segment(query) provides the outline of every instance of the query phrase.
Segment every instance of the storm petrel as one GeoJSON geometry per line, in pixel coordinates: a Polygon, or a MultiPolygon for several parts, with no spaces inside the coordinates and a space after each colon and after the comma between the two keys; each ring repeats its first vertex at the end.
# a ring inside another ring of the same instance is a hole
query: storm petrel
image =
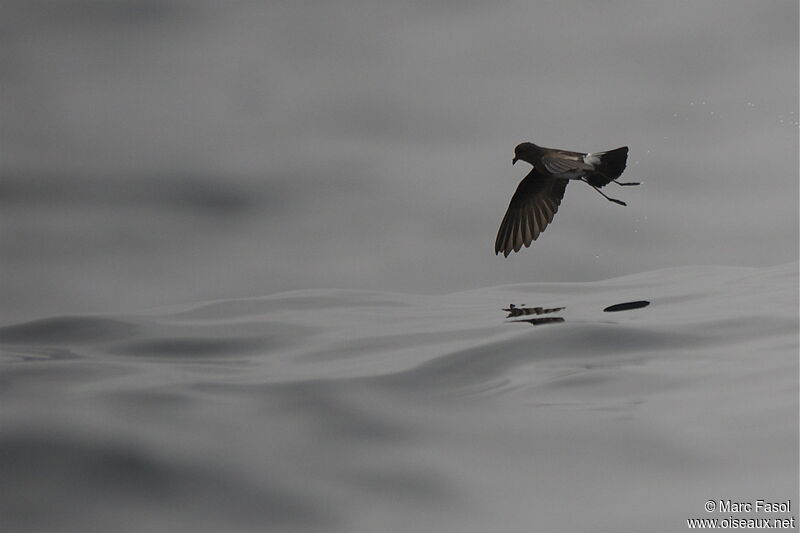
{"type": "Polygon", "coordinates": [[[582,153],[541,147],[526,141],[516,147],[512,164],[520,160],[530,163],[533,167],[529,174],[521,181],[512,199],[498,231],[495,246],[496,255],[502,252],[506,258],[512,251],[517,252],[524,246],[528,247],[552,221],[562,199],[569,180],[579,180],[588,184],[608,200],[624,206],[624,202],[607,196],[598,189],[614,181],[619,185],[638,185],[638,182],[618,182],[617,178],[622,174],[626,166],[628,146],[604,152],[582,153]]]}

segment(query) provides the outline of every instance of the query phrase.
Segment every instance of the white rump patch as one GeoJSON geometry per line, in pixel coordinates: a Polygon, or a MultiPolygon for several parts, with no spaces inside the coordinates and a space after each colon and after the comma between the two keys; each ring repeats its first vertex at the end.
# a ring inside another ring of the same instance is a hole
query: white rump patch
{"type": "Polygon", "coordinates": [[[583,159],[584,163],[585,163],[594,167],[594,166],[598,165],[601,161],[601,160],[600,156],[591,153],[587,153],[584,157],[583,159]]]}

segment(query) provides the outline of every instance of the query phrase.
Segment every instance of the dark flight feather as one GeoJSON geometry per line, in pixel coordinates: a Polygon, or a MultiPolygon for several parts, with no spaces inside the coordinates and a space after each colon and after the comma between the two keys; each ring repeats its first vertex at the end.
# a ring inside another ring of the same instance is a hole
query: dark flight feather
{"type": "Polygon", "coordinates": [[[528,247],[544,230],[553,219],[563,197],[568,180],[555,178],[549,175],[541,173],[534,168],[520,183],[512,198],[497,234],[495,249],[496,254],[503,253],[506,258],[512,251],[518,252],[523,246],[528,247]]]}

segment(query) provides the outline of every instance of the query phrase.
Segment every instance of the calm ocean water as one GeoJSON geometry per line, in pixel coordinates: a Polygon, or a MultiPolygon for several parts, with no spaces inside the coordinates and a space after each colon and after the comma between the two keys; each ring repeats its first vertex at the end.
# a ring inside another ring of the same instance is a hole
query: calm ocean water
{"type": "Polygon", "coordinates": [[[791,500],[794,517],[798,502],[798,265],[798,207],[798,3],[794,0],[704,0],[700,2],[452,2],[128,0],[4,0],[0,16],[0,533],[208,532],[477,533],[684,532],[687,518],[724,518],[703,508],[707,500],[791,500]],[[522,141],[587,152],[630,146],[625,179],[644,185],[605,190],[629,206],[612,206],[585,185],[571,183],[553,223],[532,249],[506,259],[492,255],[495,233],[515,187],[529,169],[511,165],[514,145],[522,141]]]}
{"type": "Polygon", "coordinates": [[[360,291],[308,290],[114,315],[59,315],[0,328],[0,529],[5,532],[64,531],[340,531],[344,532],[489,531],[681,531],[690,517],[709,517],[701,506],[711,498],[797,500],[798,340],[797,264],[765,269],[698,267],[663,270],[594,283],[524,284],[436,296],[360,291]],[[610,305],[647,299],[651,305],[612,313],[602,311],[610,305]],[[564,320],[540,325],[524,321],[546,317],[564,320]],[[508,313],[509,304],[538,311],[508,313]]]}

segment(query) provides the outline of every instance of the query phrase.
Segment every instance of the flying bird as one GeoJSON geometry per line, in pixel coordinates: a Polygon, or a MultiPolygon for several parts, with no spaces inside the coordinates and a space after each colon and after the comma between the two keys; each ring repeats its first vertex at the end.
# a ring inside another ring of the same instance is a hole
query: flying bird
{"type": "Polygon", "coordinates": [[[639,185],[639,182],[620,182],[616,179],[622,174],[626,166],[628,147],[622,147],[605,152],[585,153],[540,147],[532,143],[524,142],[516,147],[512,164],[520,160],[530,163],[533,167],[529,174],[520,182],[500,226],[495,243],[495,254],[503,253],[506,258],[512,251],[517,252],[524,246],[529,247],[552,221],[562,199],[569,180],[579,180],[588,184],[608,200],[624,206],[625,202],[606,196],[600,188],[612,182],[621,185],[639,185]]]}

